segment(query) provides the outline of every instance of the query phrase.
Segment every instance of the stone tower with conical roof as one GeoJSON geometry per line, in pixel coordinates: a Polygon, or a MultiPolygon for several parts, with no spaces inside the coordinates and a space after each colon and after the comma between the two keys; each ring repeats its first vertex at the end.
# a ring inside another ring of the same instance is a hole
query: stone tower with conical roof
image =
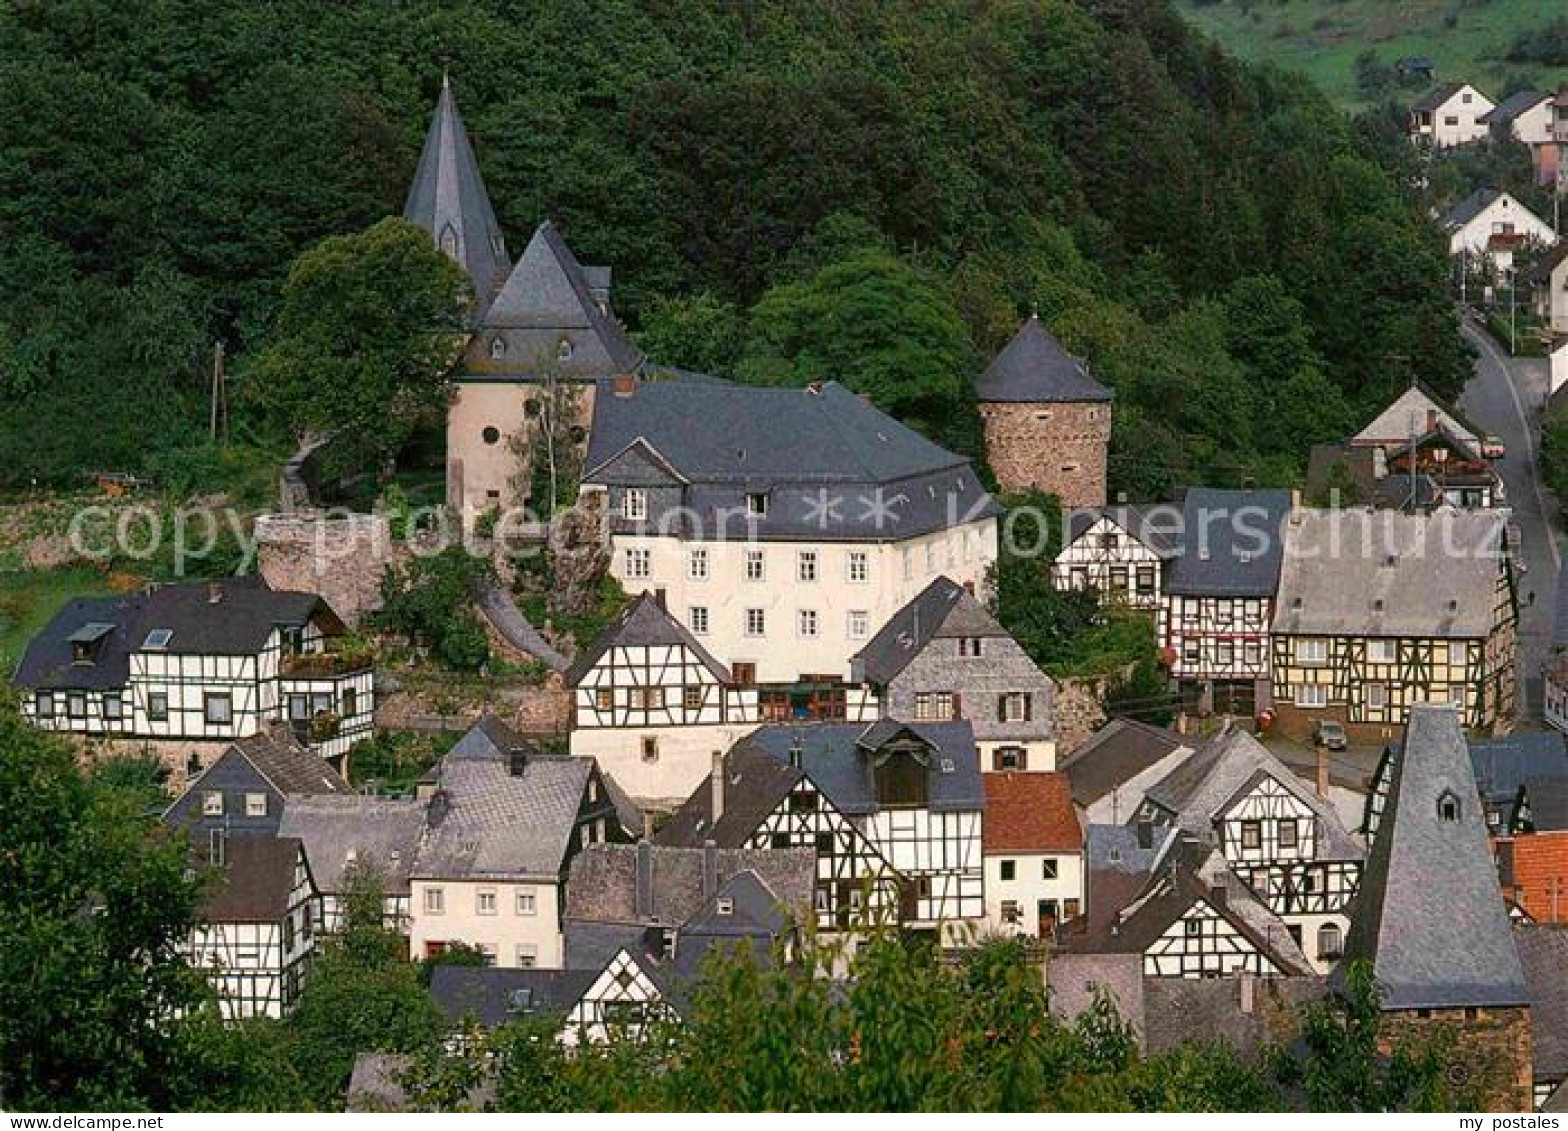
{"type": "Polygon", "coordinates": [[[404,206],[403,217],[429,231],[437,246],[465,269],[473,284],[476,298],[476,315],[482,315],[510,270],[504,239],[489,198],[462,117],[456,105],[448,77],[443,75],[442,90],[424,143],[417,171],[404,206]]]}
{"type": "Polygon", "coordinates": [[[985,432],[988,460],[1003,491],[1038,490],[1057,495],[1065,507],[1094,507],[1106,504],[1112,391],[1092,378],[1084,361],[1069,354],[1033,314],[980,376],[976,389],[985,432]]]}

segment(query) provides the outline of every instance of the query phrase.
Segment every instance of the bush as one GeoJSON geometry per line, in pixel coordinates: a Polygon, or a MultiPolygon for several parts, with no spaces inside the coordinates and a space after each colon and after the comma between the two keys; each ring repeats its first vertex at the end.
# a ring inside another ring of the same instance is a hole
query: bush
{"type": "Polygon", "coordinates": [[[428,649],[438,661],[457,671],[476,671],[488,661],[490,653],[488,641],[471,604],[480,590],[494,581],[494,570],[488,561],[471,556],[462,546],[450,546],[435,556],[414,559],[401,571],[388,569],[381,587],[383,607],[374,618],[377,625],[428,649]]]}

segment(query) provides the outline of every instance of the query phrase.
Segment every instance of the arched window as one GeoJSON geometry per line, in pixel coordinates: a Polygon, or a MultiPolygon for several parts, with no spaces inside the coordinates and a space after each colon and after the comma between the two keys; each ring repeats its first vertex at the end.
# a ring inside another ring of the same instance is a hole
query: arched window
{"type": "Polygon", "coordinates": [[[448,224],[443,229],[440,236],[439,244],[442,251],[450,257],[457,259],[459,252],[459,239],[455,229],[452,225],[448,224]]]}
{"type": "Polygon", "coordinates": [[[1446,790],[1440,796],[1437,803],[1438,818],[1444,822],[1459,822],[1461,814],[1461,808],[1459,799],[1452,791],[1446,790]]]}
{"type": "Polygon", "coordinates": [[[1318,931],[1318,956],[1320,960],[1336,960],[1341,957],[1343,950],[1343,940],[1340,928],[1335,924],[1329,923],[1321,926],[1318,931]]]}

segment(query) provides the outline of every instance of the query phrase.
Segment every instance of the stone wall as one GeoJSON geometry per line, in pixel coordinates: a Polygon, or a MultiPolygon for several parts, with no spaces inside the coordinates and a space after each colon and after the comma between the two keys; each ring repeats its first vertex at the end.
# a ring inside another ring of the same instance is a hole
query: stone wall
{"type": "Polygon", "coordinates": [[[1483,1099],[1486,1110],[1494,1112],[1529,1112],[1533,1110],[1533,1035],[1531,1010],[1528,1006],[1497,1008],[1482,1007],[1393,1011],[1384,1014],[1379,1038],[1385,1053],[1405,1041],[1425,1043],[1444,1036],[1453,1042],[1447,1058],[1449,1085],[1458,1088],[1475,1088],[1483,1099]]]}
{"type": "Polygon", "coordinates": [[[1061,403],[1048,405],[1020,403],[984,403],[979,406],[984,423],[988,461],[1005,493],[1032,488],[1059,496],[1064,507],[1104,506],[1107,498],[1107,469],[1112,407],[1106,403],[1061,403]]]}
{"type": "Polygon", "coordinates": [[[393,542],[388,521],[382,515],[358,514],[329,517],[312,511],[258,517],[255,526],[259,572],[273,588],[318,593],[349,626],[357,625],[363,615],[380,607],[380,584],[386,568],[397,563],[400,551],[393,542]]]}
{"type": "Polygon", "coordinates": [[[1102,701],[1108,686],[1117,677],[1125,678],[1130,672],[1084,679],[1065,679],[1059,682],[1055,703],[1055,728],[1057,757],[1059,761],[1067,757],[1101,727],[1107,720],[1102,701]]]}

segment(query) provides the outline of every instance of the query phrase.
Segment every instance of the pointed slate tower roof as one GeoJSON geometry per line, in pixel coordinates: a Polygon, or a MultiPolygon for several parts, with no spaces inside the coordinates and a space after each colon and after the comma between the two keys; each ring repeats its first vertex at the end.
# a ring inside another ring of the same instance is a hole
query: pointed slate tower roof
{"type": "Polygon", "coordinates": [[[418,168],[404,207],[404,217],[429,231],[437,245],[467,271],[474,285],[478,309],[482,311],[506,275],[509,265],[502,233],[487,194],[463,120],[457,108],[448,77],[443,75],[442,90],[422,150],[418,168]]]}
{"type": "Polygon", "coordinates": [[[1074,357],[1044,328],[1037,315],[1031,315],[1004,349],[994,358],[977,382],[978,399],[983,402],[1051,403],[1056,402],[1108,402],[1114,397],[1111,390],[1092,378],[1084,361],[1074,357]]]}
{"type": "Polygon", "coordinates": [[[1384,1010],[1478,1006],[1527,1006],[1530,998],[1489,846],[1484,816],[1458,714],[1451,708],[1423,705],[1411,708],[1403,746],[1393,753],[1389,794],[1354,905],[1346,959],[1369,958],[1385,993],[1384,1010]]]}
{"type": "Polygon", "coordinates": [[[497,333],[505,337],[504,357],[509,365],[534,365],[542,359],[557,360],[565,371],[584,375],[605,376],[636,371],[643,358],[613,315],[609,299],[609,269],[581,265],[554,224],[546,219],[539,226],[482,319],[481,330],[491,332],[482,343],[486,349],[497,333]],[[560,349],[563,341],[569,344],[569,350],[560,349]]]}

